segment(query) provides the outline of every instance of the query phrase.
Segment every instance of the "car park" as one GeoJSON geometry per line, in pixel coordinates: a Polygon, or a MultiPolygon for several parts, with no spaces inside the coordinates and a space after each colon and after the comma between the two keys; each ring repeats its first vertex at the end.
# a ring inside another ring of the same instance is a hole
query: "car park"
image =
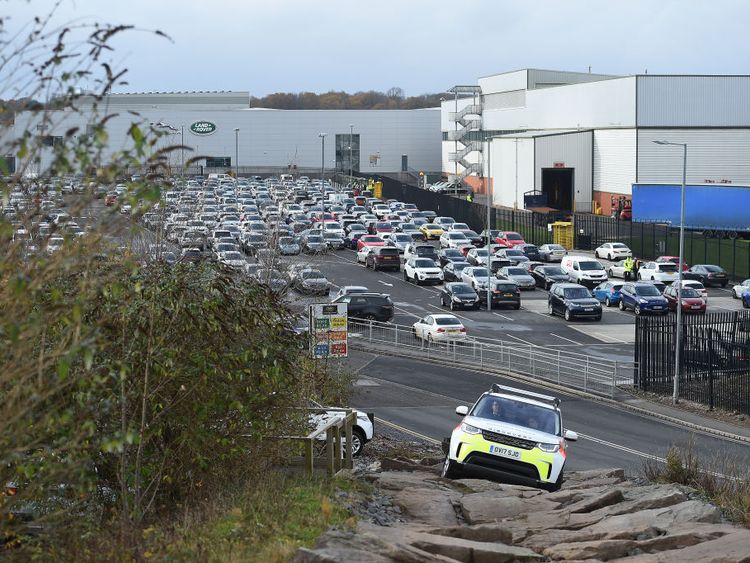
{"type": "Polygon", "coordinates": [[[649,313],[658,314],[667,314],[669,310],[667,299],[660,293],[658,289],[651,284],[640,282],[633,283],[625,283],[620,291],[621,298],[619,303],[619,307],[621,311],[632,309],[636,315],[649,313]]]}
{"type": "Polygon", "coordinates": [[[602,309],[601,305],[597,299],[593,297],[588,288],[578,284],[565,282],[554,284],[550,289],[548,296],[548,313],[551,315],[559,314],[564,317],[566,321],[570,321],[576,318],[590,318],[599,322],[602,317],[602,309]]]}
{"type": "Polygon", "coordinates": [[[441,306],[448,307],[452,310],[459,309],[479,309],[480,305],[480,298],[475,290],[469,285],[465,283],[458,282],[456,283],[446,283],[443,287],[439,297],[441,306]]]}
{"type": "Polygon", "coordinates": [[[424,317],[414,323],[412,327],[413,334],[416,338],[430,342],[440,342],[462,340],[466,339],[467,334],[466,329],[461,321],[456,316],[448,314],[432,314],[424,317]]]}
{"type": "Polygon", "coordinates": [[[508,267],[504,267],[498,270],[497,274],[497,278],[510,280],[516,283],[519,289],[534,290],[536,287],[536,280],[527,270],[519,266],[510,266],[508,267]]]}
{"type": "Polygon", "coordinates": [[[611,261],[632,257],[632,252],[625,244],[618,242],[612,242],[610,243],[605,243],[595,249],[594,254],[596,258],[605,258],[611,261]]]}
{"type": "MultiPolygon", "coordinates": [[[[682,304],[682,311],[685,313],[694,313],[705,314],[706,310],[706,303],[697,291],[688,287],[684,287],[681,291],[680,299],[682,304]]],[[[667,299],[669,310],[676,311],[678,300],[678,286],[671,286],[666,288],[663,295],[667,299]]]]}
{"type": "Polygon", "coordinates": [[[564,471],[568,456],[568,442],[577,441],[577,433],[564,429],[560,407],[560,400],[554,397],[500,385],[494,383],[490,390],[482,394],[472,407],[460,405],[455,411],[462,420],[443,443],[445,458],[440,476],[448,479],[464,477],[464,473],[473,472],[501,480],[530,485],[552,491],[560,490],[564,481],[564,471]]]}
{"type": "Polygon", "coordinates": [[[697,280],[704,284],[704,286],[719,286],[723,288],[727,286],[729,282],[729,278],[725,270],[718,265],[700,264],[691,267],[683,274],[683,278],[697,280]]]}
{"type": "Polygon", "coordinates": [[[548,289],[555,283],[569,281],[568,275],[558,266],[553,266],[543,265],[528,271],[535,281],[537,287],[548,289]]]}
{"type": "Polygon", "coordinates": [[[393,319],[394,311],[393,303],[389,295],[378,293],[354,293],[343,295],[333,300],[333,303],[343,303],[347,304],[348,317],[383,322],[388,322],[393,319]]]}
{"type": "Polygon", "coordinates": [[[562,245],[556,244],[544,244],[538,247],[539,253],[539,260],[546,262],[560,262],[567,253],[567,250],[562,245]]]}
{"type": "Polygon", "coordinates": [[[418,285],[430,283],[435,284],[439,284],[443,282],[443,272],[432,259],[415,257],[408,259],[403,268],[404,276],[404,280],[409,281],[418,285]]]}
{"type": "Polygon", "coordinates": [[[609,280],[595,287],[592,291],[593,296],[602,303],[608,307],[618,305],[621,299],[620,294],[624,282],[609,280]]]}

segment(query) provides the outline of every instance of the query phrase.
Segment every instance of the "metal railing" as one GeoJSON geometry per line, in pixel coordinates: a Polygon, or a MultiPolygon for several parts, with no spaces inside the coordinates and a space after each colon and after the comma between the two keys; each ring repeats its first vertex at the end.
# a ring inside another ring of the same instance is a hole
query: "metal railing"
{"type": "Polygon", "coordinates": [[[416,337],[412,327],[357,319],[349,319],[349,344],[351,348],[443,362],[448,361],[455,365],[494,373],[517,374],[577,390],[614,398],[618,387],[632,386],[634,374],[637,368],[636,363],[609,360],[604,358],[532,345],[525,345],[473,337],[442,341],[428,340],[416,337]]]}

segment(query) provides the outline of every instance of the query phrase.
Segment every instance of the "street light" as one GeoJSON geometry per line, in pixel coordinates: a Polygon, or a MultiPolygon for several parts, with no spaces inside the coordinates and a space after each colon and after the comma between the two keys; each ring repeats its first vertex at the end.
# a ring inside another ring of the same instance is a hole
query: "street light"
{"type": "Polygon", "coordinates": [[[238,137],[240,129],[238,128],[234,128],[235,136],[235,178],[239,180],[239,175],[238,170],[239,166],[238,157],[238,137]]]}
{"type": "Polygon", "coordinates": [[[685,204],[686,169],[687,157],[687,143],[678,143],[660,140],[653,140],[654,143],[660,145],[679,146],[683,148],[683,165],[681,191],[679,243],[678,276],[676,318],[675,355],[675,367],[673,389],[673,404],[679,403],[679,382],[681,355],[682,333],[682,290],[684,255],[684,226],[685,204]]]}
{"type": "Polygon", "coordinates": [[[352,181],[353,171],[353,163],[352,152],[353,144],[352,146],[353,140],[353,130],[354,124],[349,124],[350,129],[349,146],[349,172],[350,182],[352,181]]]}
{"type": "Polygon", "coordinates": [[[492,306],[491,269],[491,261],[492,255],[490,251],[491,247],[491,236],[490,232],[491,228],[491,159],[491,143],[492,137],[488,137],[487,164],[487,187],[486,191],[487,205],[487,214],[486,233],[487,241],[486,248],[488,249],[487,264],[487,273],[488,277],[487,284],[487,311],[492,312],[492,306]]]}
{"type": "Polygon", "coordinates": [[[321,184],[325,183],[324,182],[325,155],[325,137],[328,135],[325,133],[319,133],[319,138],[321,138],[322,157],[321,158],[321,184]]]}

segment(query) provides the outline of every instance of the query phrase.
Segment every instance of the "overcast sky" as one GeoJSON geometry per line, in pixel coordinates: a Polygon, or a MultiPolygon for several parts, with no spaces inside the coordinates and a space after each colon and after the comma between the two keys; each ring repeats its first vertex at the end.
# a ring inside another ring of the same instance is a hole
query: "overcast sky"
{"type": "MultiPolygon", "coordinates": [[[[160,29],[171,36],[172,42],[136,31],[117,41],[115,60],[127,68],[129,85],[116,91],[243,90],[257,96],[279,91],[382,90],[398,85],[409,95],[444,91],[456,84],[475,84],[478,77],[526,67],[580,71],[617,74],[662,73],[750,74],[747,39],[750,5],[746,0],[643,0],[594,1],[558,0],[467,0],[447,2],[439,0],[379,0],[374,2],[331,0],[63,0],[56,21],[78,20],[133,24],[145,29],[160,29]]],[[[2,11],[12,17],[11,29],[30,17],[48,13],[52,0],[5,0],[2,11]]]]}

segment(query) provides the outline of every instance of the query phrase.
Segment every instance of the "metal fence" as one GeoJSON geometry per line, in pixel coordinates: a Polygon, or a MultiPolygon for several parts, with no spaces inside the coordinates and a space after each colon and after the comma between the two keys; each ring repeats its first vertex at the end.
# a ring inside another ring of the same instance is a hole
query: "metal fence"
{"type": "MultiPolygon", "coordinates": [[[[605,216],[582,213],[543,213],[503,208],[491,208],[491,223],[494,228],[519,232],[527,242],[537,245],[554,242],[547,226],[556,221],[573,221],[575,234],[575,249],[591,250],[606,242],[621,242],[629,246],[637,257],[646,260],[652,259],[660,255],[678,255],[679,239],[679,229],[651,223],[635,223],[605,216]]],[[[710,263],[722,266],[734,281],[750,278],[750,240],[717,238],[719,233],[685,232],[685,259],[688,264],[710,263]]],[[[415,204],[421,209],[431,209],[439,215],[451,216],[458,221],[466,223],[478,232],[482,231],[486,224],[486,205],[467,201],[461,198],[432,192],[402,183],[390,178],[382,177],[384,198],[392,198],[415,204]]]]}
{"type": "MultiPolygon", "coordinates": [[[[681,346],[681,367],[678,389],[681,398],[726,410],[739,412],[750,415],[750,310],[683,317],[683,336],[681,346]]],[[[640,367],[634,381],[636,387],[646,391],[669,396],[673,391],[675,366],[675,350],[676,316],[666,317],[636,317],[635,357],[640,367]]]]}
{"type": "Polygon", "coordinates": [[[632,386],[636,365],[630,362],[621,362],[537,346],[500,342],[494,340],[470,337],[465,339],[441,342],[424,340],[415,336],[412,327],[357,319],[349,319],[349,343],[352,348],[389,354],[413,357],[423,360],[446,361],[457,366],[499,373],[518,374],[567,387],[613,398],[619,386],[632,386]]]}

